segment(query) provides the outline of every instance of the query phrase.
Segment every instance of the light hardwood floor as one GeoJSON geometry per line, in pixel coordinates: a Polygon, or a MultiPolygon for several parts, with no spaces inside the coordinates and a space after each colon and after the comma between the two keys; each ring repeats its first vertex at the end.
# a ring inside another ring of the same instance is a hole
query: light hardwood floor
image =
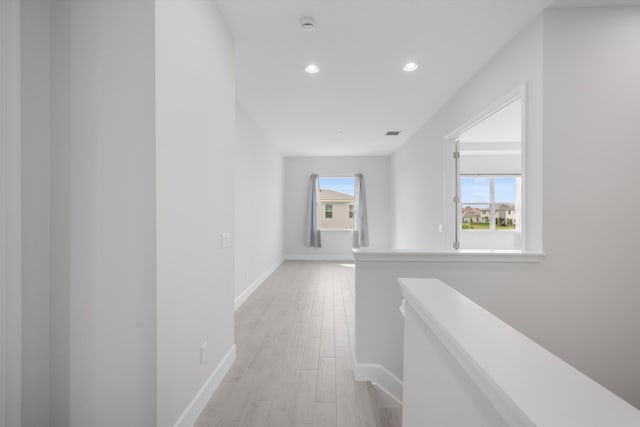
{"type": "Polygon", "coordinates": [[[308,426],[373,427],[387,425],[399,427],[399,409],[377,408],[371,386],[367,383],[354,381],[351,351],[354,333],[354,265],[334,263],[306,262],[285,262],[245,303],[236,313],[236,331],[237,359],[221,385],[202,412],[196,423],[197,427],[255,427],[260,426],[297,427],[308,426]]]}

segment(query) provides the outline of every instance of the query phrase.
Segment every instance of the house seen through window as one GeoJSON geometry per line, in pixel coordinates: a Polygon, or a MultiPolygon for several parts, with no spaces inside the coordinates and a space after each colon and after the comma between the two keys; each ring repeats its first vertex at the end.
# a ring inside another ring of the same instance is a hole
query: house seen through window
{"type": "Polygon", "coordinates": [[[521,186],[520,181],[520,176],[467,176],[461,175],[461,229],[466,230],[516,230],[518,222],[518,190],[521,186]]]}
{"type": "Polygon", "coordinates": [[[320,229],[329,230],[353,230],[353,213],[355,182],[355,177],[320,177],[319,180],[320,224],[320,229]]]}

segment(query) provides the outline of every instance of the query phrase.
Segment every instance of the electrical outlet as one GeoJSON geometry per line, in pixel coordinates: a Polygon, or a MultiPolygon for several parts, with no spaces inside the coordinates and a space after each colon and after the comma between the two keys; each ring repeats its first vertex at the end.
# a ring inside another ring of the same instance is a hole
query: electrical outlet
{"type": "Polygon", "coordinates": [[[201,352],[200,357],[201,355],[201,362],[199,363],[204,364],[206,361],[206,352],[207,342],[203,342],[201,345],[201,352]]]}
{"type": "Polygon", "coordinates": [[[438,230],[441,234],[443,231],[443,226],[444,225],[440,224],[438,226],[438,230]]]}
{"type": "Polygon", "coordinates": [[[229,232],[224,232],[221,234],[221,238],[222,248],[229,248],[231,245],[231,233],[229,232]]]}

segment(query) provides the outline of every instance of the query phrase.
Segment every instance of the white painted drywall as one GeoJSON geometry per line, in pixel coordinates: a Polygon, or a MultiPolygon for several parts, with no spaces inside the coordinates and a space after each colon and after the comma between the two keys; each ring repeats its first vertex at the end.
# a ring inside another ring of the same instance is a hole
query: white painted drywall
{"type": "Polygon", "coordinates": [[[50,265],[51,271],[50,294],[51,325],[50,330],[51,354],[51,387],[57,391],[51,394],[51,414],[50,425],[54,427],[71,426],[70,403],[70,344],[71,340],[69,328],[71,257],[70,253],[71,171],[71,125],[70,94],[71,45],[70,41],[71,29],[71,1],[51,3],[51,73],[50,84],[51,108],[50,112],[51,134],[51,186],[50,190],[51,202],[51,240],[50,265]]]}
{"type": "Polygon", "coordinates": [[[531,308],[545,313],[543,343],[636,406],[640,407],[640,371],[636,368],[640,355],[640,341],[638,337],[640,289],[640,266],[637,257],[640,252],[640,231],[625,214],[625,220],[613,220],[605,207],[619,205],[626,214],[640,210],[636,160],[640,157],[638,138],[640,134],[640,7],[622,8],[551,10],[545,13],[544,34],[544,184],[545,250],[549,259],[544,265],[544,288],[538,290],[535,303],[531,308]]]}
{"type": "Polygon", "coordinates": [[[285,204],[286,208],[285,219],[285,255],[289,257],[313,259],[352,258],[352,231],[322,231],[322,248],[311,248],[304,245],[304,233],[307,210],[309,179],[310,174],[316,173],[322,176],[333,176],[363,174],[366,188],[366,197],[371,248],[389,248],[391,243],[390,234],[390,210],[391,212],[389,189],[389,157],[385,156],[372,157],[285,157],[285,204]]]}
{"type": "Polygon", "coordinates": [[[526,221],[525,228],[527,249],[539,251],[542,247],[542,43],[542,19],[538,18],[512,41],[451,99],[403,146],[391,156],[392,204],[394,208],[393,219],[393,247],[403,249],[443,250],[453,248],[449,227],[454,225],[449,215],[449,206],[444,206],[445,164],[452,161],[447,156],[445,136],[482,113],[526,81],[528,91],[527,106],[528,115],[526,151],[526,221]],[[444,225],[443,233],[439,233],[439,223],[444,225]]]}
{"type": "Polygon", "coordinates": [[[459,166],[460,170],[460,174],[484,174],[488,175],[495,174],[520,174],[522,169],[521,166],[521,157],[520,153],[514,154],[496,154],[492,155],[482,154],[466,154],[462,150],[459,166]]]}
{"type": "Polygon", "coordinates": [[[233,41],[224,24],[213,0],[155,1],[157,133],[157,188],[158,384],[158,426],[174,425],[234,343],[234,248],[221,248],[221,232],[234,232],[234,152],[235,94],[233,41]],[[201,345],[207,341],[205,360],[201,365],[201,345]]]}
{"type": "Polygon", "coordinates": [[[72,0],[52,2],[52,90],[51,94],[52,216],[51,228],[52,280],[52,426],[72,426],[155,425],[156,346],[155,309],[155,189],[154,4],[152,0],[95,2],[72,0]]]}
{"type": "Polygon", "coordinates": [[[0,424],[8,426],[21,425],[22,324],[21,205],[21,157],[20,64],[21,49],[20,18],[20,0],[7,0],[0,3],[0,112],[0,193],[0,424]]]}
{"type": "MultiPolygon", "coordinates": [[[[637,255],[640,251],[640,231],[631,225],[632,221],[612,216],[609,207],[618,206],[627,214],[640,209],[640,194],[637,190],[636,159],[640,157],[638,107],[640,96],[640,7],[552,9],[545,12],[543,23],[538,21],[508,46],[437,115],[472,116],[476,97],[495,86],[490,82],[520,80],[530,69],[530,117],[528,171],[544,172],[544,237],[546,258],[541,264],[514,264],[386,263],[358,272],[357,277],[382,300],[386,299],[386,309],[378,309],[375,314],[387,329],[369,331],[379,348],[392,348],[379,343],[394,342],[402,324],[397,311],[401,293],[393,283],[398,276],[439,278],[634,405],[640,407],[640,372],[637,367],[640,350],[637,326],[640,322],[638,278],[640,271],[637,255]],[[540,108],[540,99],[544,99],[544,159],[540,158],[540,108]],[[544,59],[540,55],[541,23],[544,27],[544,59]],[[538,66],[544,66],[544,89],[538,66]],[[469,98],[469,104],[457,102],[469,98]]],[[[436,189],[431,188],[428,178],[436,179],[437,173],[424,174],[422,165],[411,159],[422,158],[435,168],[438,164],[427,159],[438,136],[445,128],[432,121],[421,131],[422,141],[415,140],[396,154],[393,160],[393,174],[395,178],[397,245],[431,248],[430,237],[439,213],[428,209],[430,203],[437,205],[436,189]],[[427,215],[429,228],[416,226],[417,215],[427,215]]],[[[400,353],[378,355],[394,374],[401,373],[400,353]]],[[[541,207],[528,207],[529,225],[541,207]]],[[[375,358],[363,355],[363,362],[375,362],[375,358]]]]}
{"type": "Polygon", "coordinates": [[[282,262],[284,243],[284,158],[253,120],[242,108],[237,108],[236,113],[235,180],[235,298],[239,296],[264,274],[282,262]]]}
{"type": "Polygon", "coordinates": [[[22,414],[21,426],[26,427],[49,427],[51,390],[50,358],[51,354],[50,331],[50,181],[51,177],[50,156],[50,7],[49,0],[22,1],[21,8],[21,86],[22,204],[22,414]]]}
{"type": "Polygon", "coordinates": [[[403,419],[407,427],[432,425],[453,426],[477,425],[522,427],[541,426],[567,426],[598,427],[609,425],[632,427],[640,425],[640,411],[534,342],[441,281],[433,279],[400,279],[405,316],[405,369],[403,419]],[[492,420],[485,424],[488,415],[492,420]]]}
{"type": "Polygon", "coordinates": [[[449,349],[430,327],[425,324],[411,304],[406,303],[404,318],[404,363],[406,378],[403,383],[403,392],[402,421],[404,426],[413,427],[434,425],[455,427],[460,426],[509,427],[522,426],[522,424],[509,424],[492,404],[465,369],[452,355],[449,349]]]}

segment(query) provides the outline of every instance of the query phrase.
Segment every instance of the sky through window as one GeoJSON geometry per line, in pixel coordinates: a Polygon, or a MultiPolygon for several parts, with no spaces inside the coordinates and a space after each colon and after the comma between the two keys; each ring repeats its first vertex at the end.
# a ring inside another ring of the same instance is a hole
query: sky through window
{"type": "MultiPolygon", "coordinates": [[[[490,193],[490,177],[461,177],[461,191],[462,201],[466,203],[477,203],[488,202],[491,200],[490,193]]],[[[495,202],[516,203],[516,177],[495,177],[495,202]]]]}
{"type": "Polygon", "coordinates": [[[327,189],[335,191],[353,196],[355,187],[355,181],[354,177],[320,177],[319,181],[319,185],[320,189],[327,189]]]}

